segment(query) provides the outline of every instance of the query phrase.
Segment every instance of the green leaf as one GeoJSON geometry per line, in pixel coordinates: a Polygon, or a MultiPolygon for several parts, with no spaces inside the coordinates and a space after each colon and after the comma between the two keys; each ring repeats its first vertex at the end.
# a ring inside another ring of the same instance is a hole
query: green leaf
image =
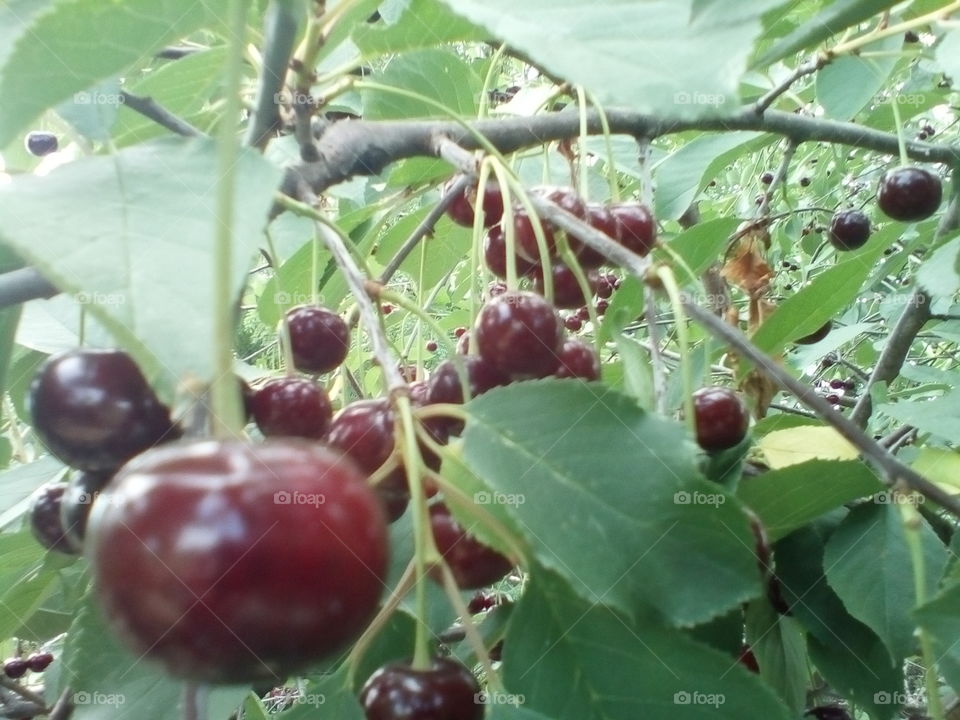
{"type": "Polygon", "coordinates": [[[858,461],[812,460],[778,470],[773,470],[754,477],[746,477],[741,480],[737,492],[738,498],[759,516],[771,540],[777,540],[825,513],[846,503],[881,491],[884,486],[867,466],[858,461]]]}
{"type": "MultiPolygon", "coordinates": [[[[455,115],[475,116],[482,84],[480,79],[471,67],[454,53],[439,49],[428,49],[409,53],[396,58],[380,73],[375,74],[373,78],[378,83],[417,93],[441,104],[455,115]]],[[[364,118],[368,120],[396,119],[430,117],[448,117],[432,103],[381,91],[364,89],[362,93],[364,118]]]]}
{"type": "Polygon", "coordinates": [[[13,358],[14,342],[19,325],[22,312],[22,304],[0,310],[0,392],[6,392],[8,379],[7,374],[13,358]]]}
{"type": "Polygon", "coordinates": [[[911,402],[903,400],[893,403],[877,404],[877,410],[905,424],[911,425],[922,431],[953,442],[960,434],[960,392],[954,391],[941,397],[929,400],[911,402]]]}
{"type": "Polygon", "coordinates": [[[64,468],[60,462],[51,456],[46,456],[30,463],[17,466],[0,474],[0,528],[5,528],[18,518],[27,510],[29,496],[39,487],[57,478],[64,468]]]}
{"type": "Polygon", "coordinates": [[[681,631],[652,624],[634,625],[605,606],[585,602],[552,573],[535,571],[510,623],[504,645],[504,681],[509,693],[526,707],[560,720],[630,720],[669,717],[673,720],[763,718],[770,720],[791,717],[786,709],[766,686],[728,655],[691,640],[681,631]]]}
{"type": "MultiPolygon", "coordinates": [[[[864,504],[852,510],[832,535],[826,546],[824,560],[827,580],[843,602],[849,613],[870,627],[885,643],[894,661],[898,662],[915,653],[914,622],[911,615],[916,599],[911,557],[905,534],[904,520],[895,504],[864,504]]],[[[925,595],[934,593],[947,561],[946,549],[924,520],[918,530],[922,542],[926,581],[925,595]]]]}
{"type": "Polygon", "coordinates": [[[917,273],[917,283],[933,297],[951,297],[960,290],[960,237],[957,237],[939,248],[924,262],[917,273]]]}
{"type": "Polygon", "coordinates": [[[864,247],[856,251],[845,253],[835,266],[821,273],[808,285],[786,299],[762,325],[753,336],[752,340],[759,348],[772,355],[778,354],[787,343],[812,333],[836,316],[856,298],[863,284],[870,275],[883,252],[901,232],[900,228],[890,224],[872,237],[864,247]]]}
{"type": "MultiPolygon", "coordinates": [[[[445,215],[436,224],[432,235],[423,240],[420,246],[408,255],[400,267],[422,291],[432,288],[448,275],[451,269],[470,254],[472,236],[471,231],[456,224],[445,215]]],[[[392,258],[426,216],[432,211],[432,207],[426,206],[401,218],[381,237],[376,254],[377,261],[384,265],[388,264],[392,258]]]]}
{"type": "Polygon", "coordinates": [[[802,715],[807,699],[807,690],[810,682],[805,634],[801,626],[792,618],[777,614],[769,602],[751,602],[746,611],[745,633],[746,641],[756,656],[761,676],[766,683],[772,687],[796,716],[802,715]]]}
{"type": "Polygon", "coordinates": [[[955,584],[944,589],[931,600],[914,611],[914,616],[920,627],[930,634],[933,644],[938,670],[954,690],[960,692],[960,645],[956,642],[960,634],[960,585],[955,584]]]}
{"type": "MultiPolygon", "coordinates": [[[[712,264],[718,260],[729,239],[734,233],[739,223],[736,218],[723,217],[700,223],[681,233],[667,243],[668,247],[683,260],[696,276],[700,275],[712,264]]],[[[672,255],[661,249],[655,249],[654,254],[657,259],[667,263],[673,263],[672,255]]],[[[683,268],[678,267],[675,271],[682,283],[690,280],[683,268]]]]}
{"type": "Polygon", "coordinates": [[[696,452],[684,428],[677,423],[643,411],[634,401],[600,384],[552,380],[522,383],[483,394],[466,405],[470,417],[464,436],[463,455],[466,465],[485,482],[488,490],[519,501],[495,506],[508,516],[539,562],[562,576],[587,600],[609,604],[631,615],[648,606],[675,624],[692,624],[706,620],[760,593],[751,537],[744,514],[730,494],[700,478],[695,468],[696,452]],[[605,562],[596,562],[597,552],[604,552],[605,562]],[[700,591],[705,584],[713,588],[709,594],[700,591]]]}
{"type": "Polygon", "coordinates": [[[845,121],[851,119],[861,111],[884,85],[898,60],[894,52],[902,47],[903,41],[902,36],[896,35],[865,47],[865,52],[886,52],[892,54],[875,57],[864,57],[857,55],[842,56],[834,60],[816,74],[816,86],[817,100],[823,108],[827,117],[845,121]]]}
{"type": "MultiPolygon", "coordinates": [[[[109,140],[121,103],[112,101],[108,102],[92,101],[107,98],[115,99],[120,97],[121,85],[119,78],[113,77],[105,80],[88,89],[85,94],[92,102],[77,102],[79,95],[56,107],[57,114],[69,123],[80,133],[91,140],[102,142],[109,140]]],[[[156,123],[149,122],[155,127],[160,128],[156,123]]]]}
{"type": "Polygon", "coordinates": [[[396,24],[387,26],[363,24],[355,30],[352,37],[355,43],[365,56],[389,53],[398,53],[426,47],[433,47],[445,43],[485,39],[486,34],[474,25],[454,14],[438,0],[412,0],[396,24]]]}
{"type": "Polygon", "coordinates": [[[360,705],[355,692],[349,685],[347,678],[347,667],[345,663],[336,673],[323,676],[307,684],[293,708],[275,716],[277,720],[314,720],[319,717],[341,720],[364,720],[364,712],[360,705]]]}
{"type": "Polygon", "coordinates": [[[751,47],[762,31],[761,17],[766,11],[784,4],[784,0],[757,0],[747,3],[716,3],[698,9],[696,16],[692,17],[692,0],[627,0],[586,3],[575,0],[444,0],[458,13],[489,30],[491,34],[556,76],[593,91],[602,105],[625,105],[641,112],[664,112],[688,118],[732,111],[738,104],[738,87],[751,47]]]}
{"type": "MultiPolygon", "coordinates": [[[[218,176],[215,143],[207,140],[164,139],[129,148],[109,157],[95,157],[71,163],[44,177],[21,176],[0,190],[0,242],[16,250],[61,290],[81,294],[91,314],[104,323],[152,376],[161,375],[170,388],[187,375],[206,380],[213,374],[213,354],[209,348],[213,332],[213,247],[217,222],[215,196],[218,176]]],[[[280,179],[280,170],[249,149],[237,156],[236,175],[237,185],[231,284],[239,294],[280,179]]]]}
{"type": "Polygon", "coordinates": [[[936,59],[939,66],[948,77],[955,81],[960,80],[960,34],[954,30],[945,33],[943,39],[936,48],[936,59]]]}
{"type": "MultiPolygon", "coordinates": [[[[676,219],[682,216],[694,199],[710,169],[727,164],[748,149],[761,134],[752,132],[730,132],[726,133],[704,135],[687,142],[661,162],[656,168],[657,190],[655,201],[655,216],[661,219],[676,219]]],[[[770,142],[769,138],[764,138],[765,144],[770,142]]]]}
{"type": "Polygon", "coordinates": [[[74,102],[120,102],[116,97],[92,98],[81,93],[99,81],[115,75],[161,48],[226,14],[227,3],[217,0],[201,3],[184,0],[131,0],[121,3],[110,0],[84,0],[72,2],[55,2],[50,10],[35,15],[10,34],[9,56],[0,58],[0,148],[7,144],[44,110],[75,95],[74,102]]]}
{"type": "Polygon", "coordinates": [[[535,711],[513,704],[494,704],[490,706],[485,720],[550,720],[552,719],[535,711]]]}
{"type": "Polygon", "coordinates": [[[751,63],[752,68],[765,68],[782,59],[802,49],[810,49],[832,36],[839,35],[847,28],[858,24],[884,11],[897,4],[897,0],[837,0],[827,4],[806,22],[751,63]]]}

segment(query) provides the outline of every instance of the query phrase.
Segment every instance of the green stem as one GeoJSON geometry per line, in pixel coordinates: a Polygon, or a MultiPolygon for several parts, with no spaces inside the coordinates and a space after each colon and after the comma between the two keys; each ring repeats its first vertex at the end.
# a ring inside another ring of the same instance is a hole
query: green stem
{"type": "Polygon", "coordinates": [[[212,385],[212,419],[214,435],[218,437],[237,437],[243,432],[237,381],[233,369],[234,302],[231,273],[233,263],[232,250],[237,158],[240,147],[237,125],[241,110],[241,87],[249,0],[232,0],[229,9],[230,41],[224,76],[225,105],[220,125],[217,147],[216,231],[214,257],[214,377],[212,385]]]}
{"type": "Polygon", "coordinates": [[[659,267],[656,274],[662,283],[671,303],[674,313],[679,346],[683,391],[684,418],[690,432],[695,435],[696,431],[693,398],[692,364],[690,358],[690,339],[680,291],[672,271],[666,267],[659,267]]]}
{"type": "Polygon", "coordinates": [[[896,128],[897,138],[901,165],[906,166],[910,164],[909,157],[907,153],[906,142],[899,104],[894,97],[891,102],[891,106],[896,128]]]}
{"type": "Polygon", "coordinates": [[[587,102],[586,94],[582,87],[577,86],[576,90],[579,114],[578,167],[578,177],[579,193],[582,199],[586,202],[588,198],[589,188],[589,177],[586,159],[587,154],[586,143],[589,135],[588,131],[587,102]]]}
{"type": "Polygon", "coordinates": [[[620,203],[620,190],[617,175],[615,156],[614,155],[609,122],[606,112],[592,93],[588,93],[588,98],[596,110],[601,124],[607,157],[608,166],[607,175],[611,196],[611,203],[620,203]]]}

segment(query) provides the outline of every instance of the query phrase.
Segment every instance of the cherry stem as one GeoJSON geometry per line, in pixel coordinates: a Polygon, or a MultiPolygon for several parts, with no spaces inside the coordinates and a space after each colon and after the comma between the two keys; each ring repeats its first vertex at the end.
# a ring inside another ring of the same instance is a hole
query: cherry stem
{"type": "Polygon", "coordinates": [[[683,390],[683,402],[685,422],[692,435],[696,436],[696,420],[694,411],[692,365],[690,357],[690,337],[680,291],[672,271],[669,267],[662,266],[657,269],[657,276],[660,280],[670,300],[675,317],[675,323],[679,344],[681,371],[683,390]]]}
{"type": "Polygon", "coordinates": [[[659,343],[659,330],[657,324],[657,313],[655,292],[649,285],[644,287],[645,299],[645,313],[651,358],[654,398],[655,407],[660,414],[666,414],[666,399],[667,395],[665,366],[659,343]]]}
{"type": "Polygon", "coordinates": [[[235,437],[243,432],[237,380],[233,368],[233,343],[234,331],[233,294],[231,271],[233,265],[232,248],[236,184],[236,169],[240,143],[235,123],[241,112],[241,87],[249,0],[232,0],[229,11],[230,40],[224,75],[225,105],[217,143],[217,155],[216,230],[213,261],[214,269],[214,376],[211,390],[213,407],[212,420],[214,435],[220,437],[235,437]]]}
{"type": "MultiPolygon", "coordinates": [[[[503,212],[501,226],[504,230],[504,236],[507,274],[507,286],[509,290],[516,290],[518,287],[516,247],[516,234],[514,222],[514,214],[507,167],[503,167],[495,158],[485,158],[480,174],[488,164],[496,174],[502,198],[503,212]]],[[[471,323],[476,319],[475,305],[475,296],[471,295],[471,323]]],[[[475,339],[471,337],[471,349],[475,352],[475,339]]],[[[475,268],[479,263],[478,257],[475,261],[475,268]]]]}
{"type": "Polygon", "coordinates": [[[909,30],[927,25],[946,18],[955,11],[960,10],[960,1],[955,1],[929,13],[884,28],[880,25],[863,35],[847,42],[843,42],[826,51],[827,58],[831,59],[844,54],[851,54],[865,46],[887,37],[904,33],[909,30]]]}
{"type": "Polygon", "coordinates": [[[577,86],[576,91],[578,107],[580,118],[577,161],[579,194],[583,200],[587,202],[589,191],[589,177],[586,159],[587,154],[586,143],[588,136],[587,98],[584,90],[581,86],[577,86]]]}
{"type": "Polygon", "coordinates": [[[615,204],[621,202],[620,189],[617,176],[616,164],[611,137],[609,121],[606,113],[603,108],[592,93],[588,92],[587,95],[597,114],[602,129],[608,166],[607,171],[607,176],[610,189],[611,202],[615,204]]]}
{"type": "MultiPolygon", "coordinates": [[[[924,605],[927,601],[926,592],[926,568],[921,533],[923,522],[914,501],[920,496],[916,495],[898,495],[895,488],[893,497],[901,499],[897,504],[901,514],[906,540],[910,554],[913,568],[916,602],[917,607],[924,605]]],[[[917,630],[925,670],[924,678],[927,695],[928,711],[933,720],[945,720],[944,707],[939,693],[938,680],[936,669],[936,656],[930,634],[921,626],[917,630]]]]}
{"type": "MultiPolygon", "coordinates": [[[[287,376],[296,375],[295,366],[293,356],[292,344],[287,317],[287,313],[290,308],[287,302],[280,303],[281,316],[278,326],[279,345],[287,376]]],[[[281,289],[280,276],[280,261],[271,235],[268,231],[266,235],[267,249],[270,255],[274,273],[274,283],[276,290],[276,295],[281,298],[285,296],[281,289]]],[[[313,242],[317,245],[317,239],[315,234],[313,242]]]]}
{"type": "Polygon", "coordinates": [[[900,162],[902,166],[907,166],[910,164],[909,157],[907,152],[905,134],[899,104],[894,97],[891,103],[891,107],[895,122],[898,146],[899,150],[900,162]]]}
{"type": "Polygon", "coordinates": [[[208,691],[207,686],[190,681],[184,683],[182,697],[182,702],[183,706],[182,715],[183,720],[205,720],[207,713],[207,701],[208,691]]]}
{"type": "MultiPolygon", "coordinates": [[[[576,256],[571,250],[565,233],[561,233],[557,239],[558,253],[561,259],[572,272],[585,299],[591,298],[592,292],[586,274],[583,270],[576,256]]],[[[590,320],[594,328],[599,328],[600,326],[595,304],[588,300],[584,303],[587,308],[590,320]]],[[[602,350],[601,333],[594,332],[594,346],[599,359],[602,350]]]]}
{"type": "Polygon", "coordinates": [[[388,289],[382,285],[366,282],[365,286],[369,294],[374,294],[378,299],[394,304],[417,318],[424,323],[433,331],[437,338],[451,354],[455,354],[455,343],[449,339],[445,330],[424,310],[420,306],[403,295],[388,289]]]}

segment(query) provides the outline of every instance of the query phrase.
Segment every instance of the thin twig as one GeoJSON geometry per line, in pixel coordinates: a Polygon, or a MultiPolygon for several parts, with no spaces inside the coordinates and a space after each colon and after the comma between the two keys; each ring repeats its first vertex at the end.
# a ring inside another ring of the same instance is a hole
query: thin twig
{"type": "Polygon", "coordinates": [[[785,184],[791,163],[799,146],[797,142],[789,138],[785,149],[780,166],[776,172],[772,181],[763,195],[762,200],[757,212],[758,217],[764,218],[768,213],[770,202],[774,193],[781,185],[785,184]]]}
{"type": "Polygon", "coordinates": [[[204,133],[186,121],[178,117],[164,108],[152,98],[134,95],[126,91],[121,91],[121,95],[123,104],[138,113],[176,134],[185,137],[203,137],[204,133]]]}
{"type": "Polygon", "coordinates": [[[650,287],[645,287],[645,312],[651,357],[655,406],[660,414],[666,413],[666,373],[663,358],[659,344],[659,329],[657,323],[656,300],[654,291],[650,287]]]}
{"type": "Polygon", "coordinates": [[[827,63],[828,59],[823,56],[819,55],[815,58],[800,65],[786,78],[780,83],[760,98],[755,105],[755,112],[762,115],[778,98],[789,90],[795,82],[804,76],[812,74],[820,69],[827,63]]]}
{"type": "Polygon", "coordinates": [[[35,269],[31,267],[27,267],[0,274],[0,307],[6,307],[36,299],[53,297],[60,291],[35,269]]]}

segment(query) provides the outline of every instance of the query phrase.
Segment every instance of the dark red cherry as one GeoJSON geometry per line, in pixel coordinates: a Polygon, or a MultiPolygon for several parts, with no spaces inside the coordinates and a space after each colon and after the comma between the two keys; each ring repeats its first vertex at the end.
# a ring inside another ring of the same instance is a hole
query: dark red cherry
{"type": "Polygon", "coordinates": [[[29,514],[31,530],[37,541],[46,548],[66,554],[76,554],[78,551],[66,536],[61,519],[61,507],[62,499],[67,487],[66,483],[49,483],[36,491],[32,498],[29,514]]]}
{"type": "Polygon", "coordinates": [[[926,169],[914,167],[900,167],[886,173],[880,180],[878,195],[878,205],[887,216],[895,220],[906,222],[913,222],[925,219],[934,214],[939,207],[942,199],[942,186],[939,177],[926,169]]]}
{"type": "Polygon", "coordinates": [[[58,139],[54,134],[42,131],[34,131],[27,134],[25,141],[25,147],[30,154],[40,157],[47,155],[54,152],[58,149],[58,139]]]}
{"type": "Polygon", "coordinates": [[[503,578],[514,567],[509,559],[467,534],[463,527],[455,520],[446,506],[442,504],[435,504],[430,507],[430,523],[437,549],[448,565],[459,587],[465,590],[485,587],[503,578]]]}
{"type": "Polygon", "coordinates": [[[477,614],[491,609],[497,605],[497,596],[491,593],[483,591],[478,591],[471,599],[468,604],[468,611],[472,614],[477,614]]]}
{"type": "MultiPolygon", "coordinates": [[[[573,271],[567,266],[556,261],[551,268],[554,295],[553,300],[554,307],[564,309],[573,309],[583,306],[587,298],[584,294],[573,271]]],[[[588,287],[591,295],[596,291],[600,284],[598,275],[595,271],[587,270],[586,274],[588,287]]],[[[545,291],[542,271],[538,271],[534,278],[533,286],[535,291],[542,295],[545,291]]]]}
{"type": "MultiPolygon", "coordinates": [[[[465,402],[462,385],[455,361],[447,360],[438,366],[428,383],[427,400],[429,404],[445,403],[460,404],[465,402]]],[[[482,357],[467,355],[462,360],[466,374],[467,388],[471,398],[482,394],[496,387],[509,384],[509,378],[482,357]]]]}
{"type": "Polygon", "coordinates": [[[279,377],[271,380],[257,388],[253,398],[252,407],[254,418],[258,427],[265,436],[292,436],[318,439],[324,436],[330,424],[332,413],[332,409],[326,391],[313,380],[295,377],[279,377]]]}
{"type": "Polygon", "coordinates": [[[247,683],[264,679],[275,682],[337,653],[357,637],[375,613],[383,590],[388,558],[388,532],[381,504],[369,487],[362,471],[344,454],[312,441],[285,437],[257,444],[235,441],[182,442],[151,450],[125,465],[94,504],[87,532],[86,552],[91,564],[95,595],[110,627],[135,654],[157,661],[173,676],[206,683],[247,683]]]}
{"type": "Polygon", "coordinates": [[[567,330],[573,332],[581,330],[583,325],[583,322],[578,315],[574,314],[564,318],[564,325],[567,330]]]}
{"type": "MultiPolygon", "coordinates": [[[[447,214],[456,223],[465,227],[473,227],[477,200],[478,188],[474,185],[467,187],[464,192],[457,196],[448,207],[447,214]]],[[[485,227],[489,228],[499,223],[503,213],[503,203],[502,194],[496,182],[486,182],[483,198],[482,209],[484,214],[483,223],[485,227]]],[[[447,190],[455,181],[451,181],[446,185],[447,190]]]]}
{"type": "Polygon", "coordinates": [[[812,333],[794,341],[796,344],[805,345],[810,345],[818,343],[828,335],[832,328],[832,321],[828,320],[825,324],[812,333]]]}
{"type": "Polygon", "coordinates": [[[13,679],[18,679],[24,676],[29,668],[29,664],[25,659],[19,658],[12,658],[5,661],[4,666],[4,672],[7,677],[13,679]]]}
{"type": "Polygon", "coordinates": [[[338,314],[324,307],[310,306],[302,306],[290,310],[286,315],[294,364],[297,369],[304,372],[317,374],[330,372],[342,364],[349,350],[350,334],[348,325],[338,314]]]}
{"type": "Polygon", "coordinates": [[[641,256],[647,255],[652,249],[656,242],[656,230],[653,216],[647,207],[639,203],[624,203],[610,206],[610,210],[617,222],[619,231],[618,236],[619,242],[627,249],[641,256]]]}
{"type": "Polygon", "coordinates": [[[157,398],[131,357],[122,351],[79,349],[52,356],[41,366],[30,387],[29,405],[37,435],[50,451],[67,464],[83,470],[112,471],[137,454],[158,443],[178,437],[180,432],[172,423],[169,411],[157,398]]]}
{"type": "MultiPolygon", "coordinates": [[[[515,251],[518,256],[536,265],[540,264],[541,258],[534,228],[534,222],[523,208],[517,207],[514,211],[514,233],[516,247],[515,251]]],[[[542,227],[549,257],[553,258],[556,254],[556,246],[552,228],[549,223],[542,222],[542,227]]]]}
{"type": "Polygon", "coordinates": [[[837,250],[844,251],[852,250],[862,247],[869,239],[871,231],[869,219],[860,210],[844,210],[836,213],[832,219],[828,237],[829,241],[837,250]]]}
{"type": "MultiPolygon", "coordinates": [[[[617,241],[619,229],[616,219],[607,207],[597,204],[591,204],[586,207],[585,221],[596,230],[608,236],[611,240],[617,241]]],[[[581,265],[586,268],[597,268],[607,262],[604,256],[575,237],[570,239],[571,248],[576,254],[581,265]]]]}
{"type": "Polygon", "coordinates": [[[693,395],[696,431],[698,444],[710,453],[731,448],[742,442],[749,428],[749,413],[744,403],[734,391],[723,387],[705,387],[696,391],[693,395]]]}
{"type": "Polygon", "coordinates": [[[738,659],[738,662],[752,672],[759,674],[760,670],[756,657],[749,645],[744,644],[741,649],[738,659]]]}
{"type": "Polygon", "coordinates": [[[482,308],[477,318],[475,328],[475,338],[480,355],[501,372],[512,377],[546,377],[556,369],[563,338],[562,322],[554,307],[540,296],[529,292],[509,292],[491,300],[482,308]]]}
{"type": "Polygon", "coordinates": [[[42,672],[53,662],[54,658],[53,653],[45,652],[31,654],[27,659],[27,662],[30,670],[37,673],[42,672]]]}
{"type": "Polygon", "coordinates": [[[101,473],[83,472],[73,476],[69,482],[61,500],[60,515],[61,523],[68,542],[74,551],[80,552],[83,546],[88,518],[94,501],[113,476],[109,473],[101,473]]]}
{"type": "MultiPolygon", "coordinates": [[[[498,278],[507,279],[507,258],[505,233],[499,225],[488,230],[484,238],[484,261],[488,269],[498,278]]],[[[540,266],[517,256],[516,261],[516,271],[519,276],[529,275],[540,266]]]]}
{"type": "Polygon", "coordinates": [[[559,357],[559,366],[555,373],[557,378],[578,378],[589,381],[600,380],[600,364],[599,359],[593,347],[577,339],[569,338],[563,344],[559,357]]]}
{"type": "Polygon", "coordinates": [[[360,692],[359,698],[367,720],[483,720],[485,707],[481,701],[480,688],[475,678],[469,670],[456,660],[434,656],[428,669],[417,670],[408,662],[394,662],[377,669],[366,682],[360,692]]]}

